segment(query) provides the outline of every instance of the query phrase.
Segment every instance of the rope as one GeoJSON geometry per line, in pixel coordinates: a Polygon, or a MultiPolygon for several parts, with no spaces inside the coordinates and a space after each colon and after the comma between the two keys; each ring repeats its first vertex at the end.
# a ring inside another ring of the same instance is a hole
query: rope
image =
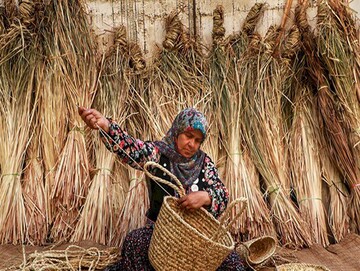
{"type": "Polygon", "coordinates": [[[84,268],[89,271],[102,269],[109,265],[116,263],[119,259],[119,250],[117,247],[113,247],[101,250],[95,247],[85,248],[74,245],[70,245],[64,250],[50,250],[31,253],[28,257],[28,261],[26,258],[25,249],[23,249],[23,254],[24,262],[18,267],[13,268],[10,270],[51,270],[55,271],[60,270],[81,270],[84,268]]]}

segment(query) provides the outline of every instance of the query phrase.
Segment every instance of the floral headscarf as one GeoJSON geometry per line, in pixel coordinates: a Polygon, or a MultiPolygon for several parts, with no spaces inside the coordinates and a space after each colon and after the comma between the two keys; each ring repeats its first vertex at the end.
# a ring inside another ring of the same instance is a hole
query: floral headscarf
{"type": "Polygon", "coordinates": [[[205,116],[200,112],[194,108],[186,108],[178,114],[173,122],[171,127],[163,139],[160,141],[155,142],[155,144],[159,149],[162,154],[169,158],[170,162],[170,170],[180,181],[185,186],[189,186],[197,179],[203,166],[205,155],[205,153],[199,149],[193,157],[187,158],[181,155],[176,151],[175,140],[178,136],[180,134],[187,131],[191,131],[197,129],[203,134],[203,142],[205,139],[208,126],[205,116]]]}

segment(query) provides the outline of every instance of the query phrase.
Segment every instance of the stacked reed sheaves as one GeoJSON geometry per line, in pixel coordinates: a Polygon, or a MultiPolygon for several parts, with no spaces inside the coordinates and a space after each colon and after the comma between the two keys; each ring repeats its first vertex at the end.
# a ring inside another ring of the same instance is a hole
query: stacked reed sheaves
{"type": "Polygon", "coordinates": [[[0,17],[0,130],[0,209],[0,244],[44,244],[49,242],[90,240],[107,245],[120,246],[127,232],[144,225],[148,199],[143,173],[124,165],[100,143],[98,132],[88,130],[77,114],[77,106],[94,107],[115,120],[133,136],[146,140],[159,140],[166,133],[179,110],[193,105],[206,114],[210,123],[209,136],[203,147],[219,167],[222,179],[228,188],[232,199],[243,195],[250,200],[247,209],[230,230],[237,239],[244,241],[266,234],[276,237],[280,245],[301,248],[317,243],[325,246],[332,242],[338,242],[350,231],[360,233],[359,195],[359,127],[360,119],[359,96],[360,68],[359,29],[351,9],[332,0],[318,3],[318,21],[312,30],[306,19],[307,1],[298,1],[294,21],[271,27],[263,38],[257,31],[257,25],[268,6],[259,3],[253,6],[238,33],[226,36],[223,7],[217,6],[213,14],[213,42],[210,50],[187,31],[178,11],[171,12],[165,19],[166,36],[151,62],[145,61],[139,45],[127,39],[125,26],[114,27],[114,42],[106,51],[100,51],[83,1],[27,1],[6,1],[0,17]]]}

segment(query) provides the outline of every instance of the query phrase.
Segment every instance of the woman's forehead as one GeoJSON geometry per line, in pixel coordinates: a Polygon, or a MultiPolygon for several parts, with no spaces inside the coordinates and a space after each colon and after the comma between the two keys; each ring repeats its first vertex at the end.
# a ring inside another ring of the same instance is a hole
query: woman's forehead
{"type": "Polygon", "coordinates": [[[198,130],[200,129],[195,129],[191,127],[187,127],[189,128],[187,129],[182,133],[187,133],[192,135],[192,136],[196,138],[203,139],[204,135],[203,135],[202,131],[198,130]]]}

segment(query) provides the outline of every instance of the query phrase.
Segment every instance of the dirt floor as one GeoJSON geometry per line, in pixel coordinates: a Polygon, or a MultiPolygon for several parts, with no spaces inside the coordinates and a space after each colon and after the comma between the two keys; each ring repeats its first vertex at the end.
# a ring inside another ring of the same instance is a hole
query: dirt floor
{"type": "MultiPolygon", "coordinates": [[[[267,262],[265,266],[255,268],[255,270],[267,271],[276,270],[275,265],[278,266],[281,264],[296,262],[325,266],[332,271],[360,271],[360,235],[350,234],[338,244],[331,245],[327,248],[317,245],[315,245],[309,249],[304,249],[297,251],[287,249],[279,248],[272,258],[267,262]]],[[[4,245],[0,246],[0,270],[21,270],[14,268],[19,266],[24,260],[24,256],[27,256],[35,251],[47,251],[51,249],[60,250],[65,250],[70,244],[61,244],[54,246],[55,245],[42,247],[28,246],[24,247],[25,253],[22,246],[4,245]]],[[[96,247],[100,250],[105,249],[107,247],[90,242],[86,241],[74,244],[85,248],[96,247]]],[[[79,268],[76,270],[86,270],[86,268],[79,268]]]]}

